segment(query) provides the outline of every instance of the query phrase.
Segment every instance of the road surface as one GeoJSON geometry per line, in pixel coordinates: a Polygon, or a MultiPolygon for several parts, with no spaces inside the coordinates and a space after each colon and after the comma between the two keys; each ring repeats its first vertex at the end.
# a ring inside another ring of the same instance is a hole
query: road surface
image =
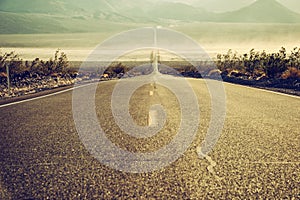
{"type": "MultiPolygon", "coordinates": [[[[224,83],[227,97],[226,108],[226,119],[223,131],[216,146],[206,159],[200,159],[197,153],[197,149],[201,144],[207,131],[210,118],[210,99],[204,80],[188,79],[199,100],[200,116],[199,128],[195,139],[186,152],[170,165],[157,171],[145,173],[130,173],[118,171],[102,164],[90,154],[80,140],[74,123],[72,111],[72,91],[67,92],[48,97],[0,108],[0,188],[1,192],[0,199],[150,199],[254,199],[258,198],[281,199],[300,199],[300,193],[300,114],[299,109],[300,99],[250,88],[224,83]]],[[[96,102],[96,111],[99,122],[106,132],[109,139],[121,148],[134,152],[141,152],[154,151],[167,144],[173,138],[180,121],[179,117],[178,102],[173,94],[164,87],[158,86],[153,94],[149,96],[149,91],[153,90],[153,85],[147,85],[137,90],[130,101],[130,112],[138,125],[145,126],[149,121],[149,105],[155,103],[161,103],[168,114],[166,126],[160,133],[152,137],[144,139],[137,139],[122,133],[114,122],[110,107],[111,93],[116,81],[101,82],[97,89],[96,102]]]]}

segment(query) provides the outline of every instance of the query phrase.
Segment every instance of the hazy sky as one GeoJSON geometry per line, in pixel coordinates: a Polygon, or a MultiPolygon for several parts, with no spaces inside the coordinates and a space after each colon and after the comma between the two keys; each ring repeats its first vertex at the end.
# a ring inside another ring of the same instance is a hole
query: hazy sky
{"type": "MultiPolygon", "coordinates": [[[[229,11],[238,9],[248,5],[256,1],[257,0],[166,0],[164,1],[182,2],[187,3],[201,7],[203,7],[210,11],[221,12],[229,11]]],[[[300,0],[278,0],[278,2],[279,2],[287,7],[292,10],[296,11],[300,13],[300,0]]]]}

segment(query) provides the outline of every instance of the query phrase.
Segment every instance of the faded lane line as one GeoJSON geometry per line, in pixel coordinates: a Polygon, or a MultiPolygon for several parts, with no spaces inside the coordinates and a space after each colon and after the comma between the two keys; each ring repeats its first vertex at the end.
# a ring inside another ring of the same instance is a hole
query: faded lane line
{"type": "Polygon", "coordinates": [[[213,161],[211,157],[206,154],[203,154],[201,150],[201,147],[199,147],[198,146],[197,151],[199,158],[203,159],[203,158],[207,160],[209,162],[209,166],[207,166],[207,168],[208,172],[212,174],[217,180],[221,180],[221,179],[216,173],[214,169],[214,166],[215,168],[217,164],[214,160],[213,161]]]}
{"type": "Polygon", "coordinates": [[[148,126],[157,126],[158,125],[157,116],[157,111],[155,110],[151,110],[150,109],[149,114],[148,126]]]}
{"type": "MultiPolygon", "coordinates": [[[[237,86],[251,89],[256,90],[264,91],[265,92],[279,95],[284,96],[295,98],[300,99],[300,96],[292,95],[279,92],[277,92],[265,89],[257,88],[243,85],[235,84],[227,82],[222,82],[227,84],[230,85],[237,86]]],[[[225,89],[226,91],[226,88],[225,89]]]]}
{"type": "Polygon", "coordinates": [[[94,84],[97,84],[95,83],[91,83],[89,84],[83,85],[75,87],[74,87],[64,90],[49,94],[37,97],[27,99],[23,100],[10,103],[6,104],[0,105],[0,108],[7,107],[13,105],[19,104],[32,101],[45,98],[47,97],[54,96],[58,94],[61,94],[66,92],[71,91],[75,89],[87,86],[94,84]]]}
{"type": "MultiPolygon", "coordinates": [[[[157,114],[155,110],[151,110],[150,108],[148,116],[148,126],[151,126],[156,125],[156,120],[157,122],[156,118],[156,114],[157,114]]],[[[149,91],[149,96],[153,96],[154,95],[154,91],[152,90],[149,91]]],[[[152,84],[151,85],[152,87],[152,84]]]]}

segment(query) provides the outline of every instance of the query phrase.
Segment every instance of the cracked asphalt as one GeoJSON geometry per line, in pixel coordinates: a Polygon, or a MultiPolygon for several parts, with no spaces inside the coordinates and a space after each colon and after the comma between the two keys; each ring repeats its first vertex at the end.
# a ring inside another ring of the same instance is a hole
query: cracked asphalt
{"type": "MultiPolygon", "coordinates": [[[[210,118],[210,97],[204,80],[188,79],[198,98],[200,113],[199,127],[196,137],[186,152],[174,162],[167,166],[154,172],[136,173],[129,173],[116,170],[102,164],[90,154],[81,141],[75,127],[72,110],[72,91],[49,97],[0,108],[0,199],[7,199],[300,199],[300,156],[299,152],[300,142],[300,99],[267,92],[260,90],[224,83],[227,97],[226,108],[226,119],[222,133],[209,158],[217,164],[213,166],[213,175],[207,168],[212,164],[206,159],[200,159],[197,153],[197,149],[201,144],[208,129],[210,118]]],[[[132,137],[122,132],[113,119],[110,105],[112,91],[117,81],[100,82],[98,87],[95,100],[96,112],[99,123],[113,143],[122,149],[133,152],[147,152],[156,151],[170,142],[174,137],[179,126],[180,118],[180,112],[176,98],[166,87],[158,86],[152,97],[148,91],[153,89],[153,85],[146,85],[138,89],[131,98],[129,111],[136,123],[142,126],[146,125],[148,121],[149,105],[158,103],[162,104],[167,114],[166,124],[160,132],[154,136],[146,139],[132,137]]]]}

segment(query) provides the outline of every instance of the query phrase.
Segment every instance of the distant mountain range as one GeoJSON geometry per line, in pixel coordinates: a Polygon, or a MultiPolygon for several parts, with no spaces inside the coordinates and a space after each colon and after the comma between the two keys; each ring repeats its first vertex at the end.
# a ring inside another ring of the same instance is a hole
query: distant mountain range
{"type": "Polygon", "coordinates": [[[299,19],[300,14],[293,12],[279,3],[273,0],[259,0],[248,6],[233,12],[223,13],[219,15],[218,20],[225,22],[251,22],[255,23],[259,22],[260,23],[300,23],[299,19]]]}
{"type": "MultiPolygon", "coordinates": [[[[243,7],[245,7],[255,2],[257,0],[176,0],[175,1],[180,2],[184,2],[191,5],[198,7],[201,7],[213,12],[227,12],[237,10],[243,7]]],[[[300,4],[299,0],[275,0],[291,10],[300,13],[300,4]]],[[[167,1],[173,1],[175,0],[166,0],[167,1]]]]}
{"type": "Polygon", "coordinates": [[[222,22],[255,23],[300,23],[300,14],[292,11],[274,0],[258,0],[251,4],[245,7],[235,11],[223,13],[216,13],[210,12],[193,4],[187,4],[180,2],[152,0],[57,0],[0,0],[0,33],[44,33],[85,32],[104,31],[104,29],[116,29],[124,27],[133,27],[143,25],[172,25],[195,22],[222,22]]]}

